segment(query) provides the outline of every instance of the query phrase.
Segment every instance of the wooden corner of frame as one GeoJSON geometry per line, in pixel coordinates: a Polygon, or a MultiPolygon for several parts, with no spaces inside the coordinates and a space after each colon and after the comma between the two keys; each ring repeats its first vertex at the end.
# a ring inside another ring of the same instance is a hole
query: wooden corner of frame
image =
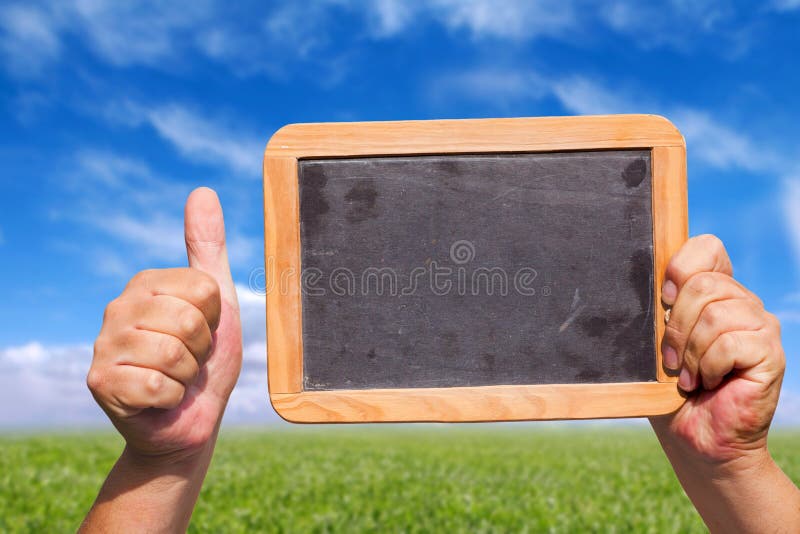
{"type": "Polygon", "coordinates": [[[683,135],[674,123],[664,116],[655,114],[640,115],[646,118],[654,127],[659,129],[665,136],[675,136],[676,140],[685,151],[686,143],[683,135]]]}
{"type": "Polygon", "coordinates": [[[288,141],[292,136],[296,135],[295,131],[305,126],[304,124],[298,123],[291,123],[283,126],[273,133],[266,145],[264,152],[264,162],[266,163],[267,159],[271,157],[279,157],[286,149],[290,148],[288,141]]]}
{"type": "Polygon", "coordinates": [[[289,423],[307,423],[314,420],[302,416],[306,413],[302,410],[290,409],[286,403],[296,400],[300,393],[277,393],[269,392],[269,403],[280,418],[289,423]]]}

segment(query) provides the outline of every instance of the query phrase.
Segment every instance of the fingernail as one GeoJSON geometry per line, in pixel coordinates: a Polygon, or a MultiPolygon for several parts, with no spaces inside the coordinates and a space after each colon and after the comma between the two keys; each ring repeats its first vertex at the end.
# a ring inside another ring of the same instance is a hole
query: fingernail
{"type": "Polygon", "coordinates": [[[673,370],[678,368],[678,355],[676,350],[670,346],[667,345],[662,347],[662,352],[664,365],[668,368],[673,370]]]}
{"type": "Polygon", "coordinates": [[[695,386],[693,377],[687,368],[683,368],[680,374],[679,379],[679,385],[683,390],[688,392],[694,390],[695,386]]]}
{"type": "Polygon", "coordinates": [[[677,286],[672,280],[668,280],[663,283],[662,289],[662,301],[666,304],[670,305],[674,304],[675,300],[677,296],[677,286]]]}

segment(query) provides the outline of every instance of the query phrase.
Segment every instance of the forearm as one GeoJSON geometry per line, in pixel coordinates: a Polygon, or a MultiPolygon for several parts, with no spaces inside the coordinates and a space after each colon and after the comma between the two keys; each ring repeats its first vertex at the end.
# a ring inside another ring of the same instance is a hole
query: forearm
{"type": "Polygon", "coordinates": [[[684,490],[702,517],[711,532],[740,533],[782,533],[797,532],[800,527],[800,491],[775,463],[766,448],[751,452],[741,458],[723,464],[708,462],[682,449],[682,445],[655,421],[653,426],[684,490]]]}
{"type": "Polygon", "coordinates": [[[216,436],[201,449],[190,455],[156,458],[138,455],[126,447],[104,483],[93,506],[78,532],[184,532],[187,528],[211,459],[216,440],[216,436]]]}

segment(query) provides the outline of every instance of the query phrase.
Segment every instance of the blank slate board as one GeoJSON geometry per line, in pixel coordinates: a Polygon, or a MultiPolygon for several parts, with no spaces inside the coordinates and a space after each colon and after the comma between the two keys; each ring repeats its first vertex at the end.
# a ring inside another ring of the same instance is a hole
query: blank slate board
{"type": "Polygon", "coordinates": [[[302,294],[304,390],[318,390],[655,381],[653,301],[654,296],[650,154],[648,150],[499,155],[469,155],[311,160],[299,162],[301,266],[318,272],[321,277],[302,294]]]}
{"type": "Polygon", "coordinates": [[[412,421],[469,421],[639,416],[670,412],[682,403],[673,379],[664,372],[656,348],[664,325],[659,291],[665,263],[686,237],[685,150],[682,137],[665,119],[649,116],[293,125],[283,129],[270,140],[265,157],[266,257],[270,398],[277,412],[289,420],[307,422],[412,421]]]}

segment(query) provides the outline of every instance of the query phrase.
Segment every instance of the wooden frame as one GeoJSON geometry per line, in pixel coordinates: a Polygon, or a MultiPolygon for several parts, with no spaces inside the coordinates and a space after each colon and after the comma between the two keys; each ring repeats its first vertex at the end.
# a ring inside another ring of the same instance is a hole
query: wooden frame
{"type": "Polygon", "coordinates": [[[601,116],[351,123],[293,124],[281,128],[269,141],[264,155],[265,251],[267,286],[268,377],[270,401],[282,418],[292,422],[443,422],[578,419],[605,417],[638,417],[670,413],[680,407],[684,400],[675,384],[676,378],[665,373],[659,348],[656,352],[656,382],[598,384],[509,385],[474,387],[360,390],[303,391],[303,357],[301,319],[299,201],[297,163],[299,159],[368,156],[540,152],[607,149],[650,149],[652,178],[656,347],[663,335],[665,322],[660,300],[663,275],[668,260],[688,238],[685,145],[682,135],[666,118],[650,115],[601,116]]]}

